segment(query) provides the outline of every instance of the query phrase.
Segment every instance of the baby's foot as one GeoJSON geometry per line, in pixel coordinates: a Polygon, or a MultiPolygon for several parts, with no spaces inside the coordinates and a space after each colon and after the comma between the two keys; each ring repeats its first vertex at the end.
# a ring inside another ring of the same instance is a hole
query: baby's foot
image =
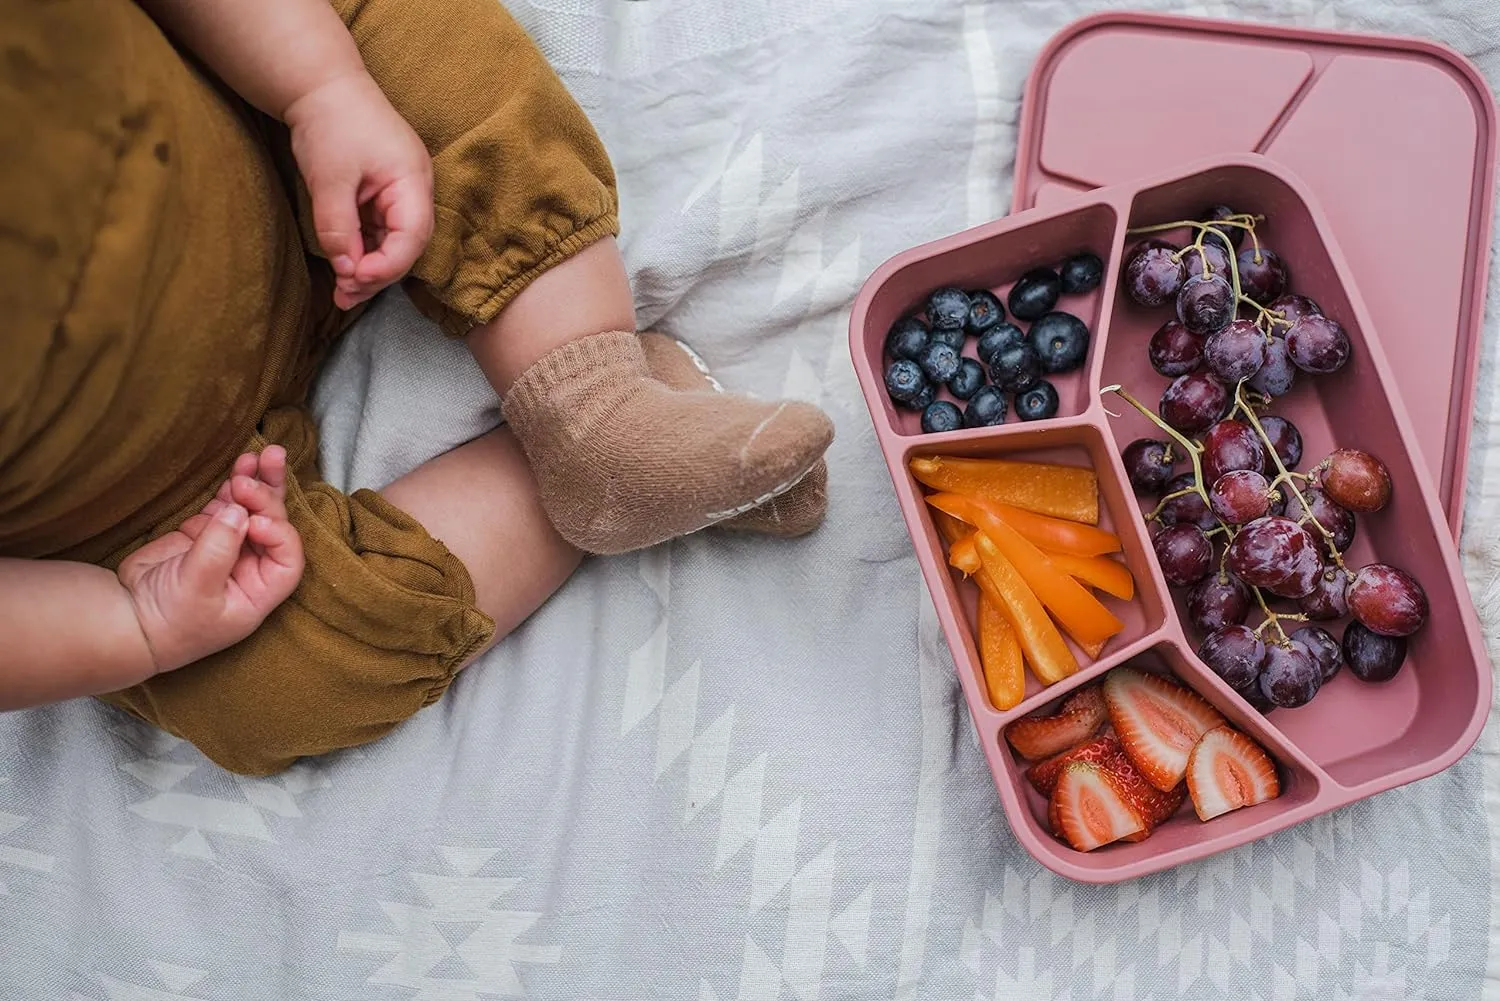
{"type": "MultiPolygon", "coordinates": [[[[826,461],[820,458],[808,473],[790,489],[745,513],[721,523],[723,528],[790,538],[806,534],[820,525],[826,513],[828,472],[826,461]]],[[[687,391],[711,389],[722,393],[725,389],[712,375],[706,363],[685,343],[664,334],[647,332],[639,335],[651,371],[655,378],[674,389],[687,391]]]]}
{"type": "Polygon", "coordinates": [[[547,514],[563,538],[586,552],[609,554],[639,549],[738,517],[797,485],[820,460],[833,437],[833,425],[819,409],[799,402],[765,402],[709,389],[682,391],[654,379],[640,340],[633,332],[611,332],[590,336],[552,351],[520,376],[504,400],[505,417],[529,458],[547,514]]]}

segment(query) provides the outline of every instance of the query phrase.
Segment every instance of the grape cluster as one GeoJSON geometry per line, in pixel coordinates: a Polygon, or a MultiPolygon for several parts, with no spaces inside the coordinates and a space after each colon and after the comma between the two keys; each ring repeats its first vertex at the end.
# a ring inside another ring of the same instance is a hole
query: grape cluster
{"type": "Polygon", "coordinates": [[[1154,413],[1119,386],[1109,388],[1164,430],[1167,439],[1136,439],[1122,453],[1134,490],[1160,499],[1147,516],[1163,577],[1174,587],[1188,587],[1187,614],[1200,639],[1199,659],[1261,711],[1306,705],[1345,664],[1363,682],[1394,678],[1405,660],[1407,637],[1422,627],[1428,615],[1427,597],[1417,580],[1399,568],[1379,563],[1353,569],[1343,559],[1357,532],[1356,515],[1380,511],[1391,499],[1389,471],[1377,457],[1358,449],[1339,448],[1302,473],[1303,438],[1291,421],[1265,411],[1292,390],[1299,376],[1334,374],[1348,362],[1353,350],[1344,328],[1305,296],[1290,293],[1287,262],[1257,239],[1259,218],[1214,205],[1200,222],[1178,222],[1132,231],[1149,235],[1187,228],[1194,237],[1183,247],[1152,236],[1133,245],[1121,276],[1125,293],[1141,307],[1176,306],[1176,317],[1163,323],[1147,345],[1150,364],[1170,380],[1154,413]],[[1304,624],[1290,631],[1283,623],[1330,623],[1350,616],[1340,643],[1323,625],[1304,624]],[[1296,612],[1273,610],[1277,601],[1295,602],[1296,612]],[[1258,609],[1263,619],[1254,629],[1244,623],[1258,609]],[[1185,459],[1192,469],[1178,474],[1175,465],[1185,459]]]}
{"type": "Polygon", "coordinates": [[[1075,315],[1056,308],[1062,296],[1089,293],[1102,282],[1103,264],[1098,256],[1083,252],[1067,259],[1058,270],[1034,267],[1013,284],[1007,297],[1011,318],[1030,324],[1025,331],[1007,320],[1006,308],[991,291],[942,288],[931,293],[920,315],[903,316],[889,330],[885,344],[887,393],[898,406],[920,411],[924,434],[1005,423],[1010,395],[1016,415],[1026,421],[1055,417],[1061,398],[1047,376],[1070,372],[1084,365],[1090,340],[1088,326],[1075,315]],[[975,358],[963,355],[967,338],[975,340],[975,358]],[[945,388],[950,399],[939,398],[945,388]]]}

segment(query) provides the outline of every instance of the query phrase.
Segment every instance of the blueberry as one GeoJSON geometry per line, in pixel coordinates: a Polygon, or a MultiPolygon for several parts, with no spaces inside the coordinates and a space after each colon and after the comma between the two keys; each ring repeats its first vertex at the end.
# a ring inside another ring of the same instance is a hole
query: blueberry
{"type": "Polygon", "coordinates": [[[942,343],[934,343],[929,345],[919,360],[919,364],[926,377],[934,384],[944,383],[951,379],[958,373],[960,366],[960,356],[953,347],[942,343]]]}
{"type": "Polygon", "coordinates": [[[893,362],[886,368],[885,383],[889,394],[894,401],[901,403],[910,403],[916,400],[928,384],[920,366],[910,359],[900,359],[893,362]]]}
{"type": "Polygon", "coordinates": [[[1054,308],[1061,294],[1061,281],[1056,272],[1046,268],[1038,268],[1027,272],[1017,281],[1010,291],[1008,301],[1010,312],[1016,319],[1035,320],[1054,308]]]}
{"type": "Polygon", "coordinates": [[[987,290],[969,291],[970,305],[966,325],[966,332],[974,336],[981,336],[1005,319],[1005,310],[999,299],[987,290]]]}
{"type": "Polygon", "coordinates": [[[917,359],[929,344],[929,331],[925,324],[913,316],[898,321],[891,328],[886,339],[885,346],[886,353],[894,359],[917,359]]]}
{"type": "Polygon", "coordinates": [[[1041,361],[1036,351],[1028,344],[1022,344],[1003,351],[995,357],[991,367],[991,376],[993,384],[1000,389],[1010,392],[1021,393],[1037,384],[1042,374],[1041,361]]]}
{"type": "Polygon", "coordinates": [[[1063,265],[1061,271],[1061,290],[1067,294],[1081,294],[1091,291],[1101,283],[1103,275],[1103,263],[1099,257],[1090,253],[1082,253],[1069,258],[1063,265]]]}
{"type": "Polygon", "coordinates": [[[962,329],[967,319],[970,304],[968,296],[962,290],[950,287],[939,289],[931,294],[926,306],[927,317],[932,327],[947,329],[962,329]]]}
{"type": "Polygon", "coordinates": [[[1006,416],[1007,406],[1004,393],[995,386],[985,386],[978,391],[969,402],[964,414],[963,423],[965,427],[974,428],[1003,424],[1006,416]]]}
{"type": "Polygon", "coordinates": [[[1059,407],[1059,397],[1055,388],[1048,381],[1042,380],[1030,389],[1017,395],[1015,401],[1015,413],[1024,421],[1046,419],[1055,416],[1059,407]]]}
{"type": "Polygon", "coordinates": [[[935,401],[937,389],[933,384],[927,383],[917,397],[909,402],[902,405],[912,410],[920,412],[924,410],[935,401]]]}
{"type": "Polygon", "coordinates": [[[963,329],[937,328],[930,331],[929,340],[931,344],[945,344],[951,347],[957,352],[961,352],[964,345],[965,335],[963,329]]]}
{"type": "Polygon", "coordinates": [[[959,430],[962,426],[963,417],[957,406],[947,401],[939,401],[932,403],[923,410],[921,421],[921,428],[924,433],[935,433],[959,430]]]}
{"type": "Polygon", "coordinates": [[[978,362],[969,358],[962,358],[957,374],[948,381],[949,392],[955,397],[961,400],[969,400],[985,384],[984,367],[978,362]]]}
{"type": "Polygon", "coordinates": [[[980,337],[977,347],[978,358],[986,365],[992,365],[995,357],[1004,350],[1025,343],[1025,333],[1013,324],[1001,322],[980,337]]]}
{"type": "Polygon", "coordinates": [[[1032,324],[1029,333],[1031,344],[1041,359],[1044,371],[1050,374],[1066,372],[1081,367],[1086,357],[1090,338],[1087,326],[1077,317],[1065,312],[1058,311],[1047,313],[1032,324]]]}

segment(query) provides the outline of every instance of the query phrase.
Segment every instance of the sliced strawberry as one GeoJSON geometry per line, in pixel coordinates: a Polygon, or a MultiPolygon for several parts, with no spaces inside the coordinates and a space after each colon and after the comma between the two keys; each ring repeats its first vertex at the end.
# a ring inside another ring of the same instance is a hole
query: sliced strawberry
{"type": "Polygon", "coordinates": [[[1145,821],[1137,810],[1128,802],[1117,781],[1106,770],[1087,762],[1073,762],[1064,766],[1051,799],[1057,814],[1057,825],[1066,841],[1078,851],[1087,851],[1146,830],[1145,821]]]}
{"type": "Polygon", "coordinates": [[[1111,671],[1103,683],[1103,693],[1109,717],[1126,752],[1137,769],[1153,786],[1164,792],[1170,791],[1182,781],[1187,768],[1188,756],[1203,734],[1226,723],[1224,717],[1198,695],[1160,676],[1122,667],[1111,671]]]}
{"type": "Polygon", "coordinates": [[[1206,732],[1190,753],[1186,774],[1187,784],[1198,817],[1205,821],[1242,807],[1258,804],[1276,798],[1280,792],[1280,784],[1274,765],[1262,748],[1245,735],[1226,725],[1206,732]]]}
{"type": "Polygon", "coordinates": [[[1123,839],[1129,841],[1143,840],[1154,828],[1175,814],[1186,797],[1186,788],[1181,784],[1166,792],[1157,789],[1142,776],[1123,749],[1112,728],[1106,727],[1101,733],[1083,744],[1033,765],[1026,773],[1033,786],[1045,796],[1051,796],[1063,767],[1074,761],[1083,761],[1097,765],[1116,779],[1127,800],[1141,815],[1146,824],[1146,830],[1123,839]]]}
{"type": "Polygon", "coordinates": [[[1043,796],[1050,797],[1055,788],[1058,777],[1066,764],[1072,761],[1083,761],[1100,765],[1107,765],[1123,755],[1119,742],[1112,730],[1106,730],[1083,743],[1033,764],[1026,772],[1026,776],[1036,790],[1043,796]]]}
{"type": "Polygon", "coordinates": [[[1180,784],[1169,791],[1158,790],[1136,769],[1122,748],[1105,767],[1116,780],[1129,803],[1140,813],[1145,823],[1145,829],[1139,834],[1128,836],[1122,840],[1131,841],[1144,840],[1157,826],[1169,819],[1177,812],[1186,797],[1186,787],[1180,784]]]}
{"type": "Polygon", "coordinates": [[[1051,797],[1048,801],[1047,821],[1049,831],[1055,836],[1061,838],[1063,833],[1059,816],[1057,801],[1055,797],[1051,797]]]}
{"type": "Polygon", "coordinates": [[[1038,760],[1060,753],[1085,741],[1094,735],[1107,719],[1107,712],[1103,697],[1098,686],[1090,685],[1071,694],[1064,700],[1057,714],[1050,716],[1028,716],[1014,722],[1006,730],[1006,735],[1013,748],[1024,758],[1038,760]]]}

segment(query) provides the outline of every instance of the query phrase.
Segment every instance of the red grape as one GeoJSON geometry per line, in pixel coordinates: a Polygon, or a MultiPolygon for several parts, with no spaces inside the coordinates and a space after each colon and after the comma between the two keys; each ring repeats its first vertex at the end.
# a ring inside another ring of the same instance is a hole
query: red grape
{"type": "Polygon", "coordinates": [[[1187,598],[1187,609],[1189,620],[1197,631],[1205,635],[1227,626],[1242,623],[1250,611],[1252,599],[1249,589],[1233,575],[1226,572],[1218,572],[1210,575],[1193,587],[1187,598]]]}
{"type": "Polygon", "coordinates": [[[1231,276],[1230,255],[1221,239],[1206,238],[1200,250],[1195,246],[1190,246],[1184,250],[1184,260],[1189,278],[1208,273],[1227,279],[1231,276]],[[1204,267],[1204,258],[1207,258],[1208,270],[1204,267]]]}
{"type": "Polygon", "coordinates": [[[1162,394],[1159,410],[1164,421],[1177,431],[1190,435],[1205,430],[1222,417],[1228,406],[1230,397],[1226,388],[1221,382],[1202,372],[1193,372],[1177,377],[1162,394]]]}
{"type": "Polygon", "coordinates": [[[1203,436],[1204,451],[1201,460],[1205,480],[1211,484],[1230,471],[1243,469],[1264,472],[1267,458],[1262,442],[1249,425],[1238,420],[1227,419],[1215,423],[1203,436]]]}
{"type": "Polygon", "coordinates": [[[1178,248],[1160,239],[1148,239],[1136,245],[1127,257],[1124,275],[1126,292],[1137,304],[1147,307],[1161,306],[1177,294],[1187,276],[1186,266],[1177,256],[1178,248]]]}
{"type": "Polygon", "coordinates": [[[1264,694],[1274,705],[1284,708],[1295,708],[1307,704],[1316,696],[1322,685],[1322,670],[1305,648],[1294,644],[1281,645],[1274,644],[1267,647],[1260,676],[1260,685],[1264,694]]]}
{"type": "Polygon", "coordinates": [[[1208,336],[1204,348],[1204,359],[1210,371],[1225,383],[1234,384],[1256,374],[1264,365],[1267,355],[1267,336],[1249,320],[1237,319],[1208,336]]]}
{"type": "Polygon", "coordinates": [[[1289,277],[1287,267],[1280,257],[1273,251],[1262,246],[1242,248],[1236,256],[1242,293],[1257,303],[1266,304],[1280,296],[1286,287],[1289,277]]]}
{"type": "Polygon", "coordinates": [[[1299,431],[1293,423],[1282,417],[1274,415],[1260,417],[1261,427],[1269,443],[1287,470],[1293,470],[1299,465],[1303,455],[1303,442],[1299,431]]]}
{"type": "Polygon", "coordinates": [[[1372,631],[1384,636],[1403,637],[1416,632],[1425,623],[1429,610],[1429,604],[1423,588],[1411,575],[1400,569],[1386,564],[1370,564],[1356,571],[1347,589],[1347,604],[1355,618],[1372,631]]]}
{"type": "Polygon", "coordinates": [[[1217,520],[1199,493],[1193,489],[1195,481],[1193,473],[1183,473],[1169,480],[1162,493],[1169,496],[1184,491],[1190,491],[1163,503],[1157,519],[1161,525],[1168,526],[1182,523],[1195,525],[1205,532],[1218,526],[1217,520]]]}
{"type": "Polygon", "coordinates": [[[1292,644],[1303,649],[1320,669],[1323,683],[1330,681],[1338,672],[1343,665],[1344,660],[1339,642],[1323,628],[1315,626],[1305,626],[1292,633],[1289,638],[1292,644]]]}
{"type": "Polygon", "coordinates": [[[1235,301],[1232,286],[1226,277],[1217,274],[1193,276],[1187,279],[1177,294],[1176,305],[1178,319],[1190,333],[1201,335],[1206,335],[1222,329],[1233,319],[1235,312],[1235,301]]]}
{"type": "Polygon", "coordinates": [[[1266,346],[1265,362],[1247,381],[1248,386],[1268,397],[1275,398],[1287,394],[1295,385],[1297,368],[1291,359],[1284,339],[1274,337],[1266,346]]]}
{"type": "MultiPolygon", "coordinates": [[[[1266,308],[1281,315],[1287,324],[1293,324],[1304,315],[1321,315],[1322,311],[1313,300],[1305,296],[1293,294],[1284,294],[1272,301],[1266,308]]],[[[1275,324],[1272,332],[1279,337],[1284,337],[1287,326],[1275,324]]]]}
{"type": "Polygon", "coordinates": [[[1387,682],[1396,675],[1404,662],[1407,644],[1405,638],[1384,636],[1370,630],[1358,621],[1352,621],[1346,626],[1342,643],[1342,653],[1353,674],[1361,680],[1367,682],[1387,682]]]}
{"type": "Polygon", "coordinates": [[[1299,599],[1299,609],[1312,620],[1332,620],[1341,618],[1349,613],[1346,592],[1350,577],[1345,571],[1336,567],[1328,567],[1319,578],[1313,590],[1299,599]]]}
{"type": "Polygon", "coordinates": [[[1179,523],[1165,528],[1154,537],[1153,545],[1165,578],[1170,585],[1181,586],[1195,583],[1207,575],[1212,567],[1213,547],[1203,531],[1194,525],[1179,523]]]}
{"type": "Polygon", "coordinates": [[[1322,489],[1340,505],[1352,511],[1366,513],[1381,510],[1389,502],[1392,486],[1388,471],[1380,460],[1366,452],[1348,448],[1335,450],[1319,465],[1322,489]]]}
{"type": "Polygon", "coordinates": [[[1301,317],[1287,332],[1286,338],[1289,355],[1298,368],[1317,374],[1327,374],[1338,370],[1347,362],[1352,351],[1352,346],[1346,333],[1340,324],[1325,316],[1315,314],[1301,317]]]}
{"type": "MultiPolygon", "coordinates": [[[[1326,491],[1311,487],[1303,487],[1301,493],[1308,505],[1308,515],[1331,534],[1333,547],[1342,552],[1351,545],[1356,533],[1356,519],[1351,512],[1331,500],[1326,491]]],[[[1304,518],[1303,506],[1294,494],[1288,498],[1287,509],[1288,516],[1300,523],[1304,518]]],[[[1314,526],[1310,531],[1321,537],[1314,526]]]]}
{"type": "Polygon", "coordinates": [[[1170,445],[1165,441],[1142,438],[1131,442],[1121,455],[1129,478],[1136,491],[1146,493],[1160,493],[1172,475],[1174,456],[1170,445]]]}
{"type": "Polygon", "coordinates": [[[1170,320],[1157,330],[1148,344],[1148,357],[1152,366],[1159,374],[1169,377],[1175,377],[1193,371],[1201,365],[1203,356],[1203,343],[1201,338],[1195,336],[1178,320],[1170,320]]]}
{"type": "Polygon", "coordinates": [[[1315,590],[1323,572],[1324,565],[1320,550],[1315,546],[1297,549],[1290,564],[1289,571],[1281,582],[1267,585],[1267,590],[1280,597],[1299,599],[1315,590]]]}
{"type": "Polygon", "coordinates": [[[1196,652],[1200,660],[1234,689],[1244,688],[1256,680],[1266,653],[1265,644],[1254,631],[1244,625],[1234,624],[1225,626],[1207,636],[1196,652]]]}
{"type": "Polygon", "coordinates": [[[1262,474],[1253,470],[1241,469],[1224,474],[1215,483],[1209,494],[1211,508],[1218,517],[1228,523],[1238,525],[1247,523],[1267,514],[1270,506],[1268,483],[1262,474]]]}
{"type": "Polygon", "coordinates": [[[1228,547],[1227,563],[1230,569],[1246,583],[1255,587],[1268,587],[1286,584],[1289,579],[1301,573],[1309,556],[1317,558],[1316,543],[1303,527],[1284,517],[1269,516],[1251,522],[1242,528],[1228,547]]]}

